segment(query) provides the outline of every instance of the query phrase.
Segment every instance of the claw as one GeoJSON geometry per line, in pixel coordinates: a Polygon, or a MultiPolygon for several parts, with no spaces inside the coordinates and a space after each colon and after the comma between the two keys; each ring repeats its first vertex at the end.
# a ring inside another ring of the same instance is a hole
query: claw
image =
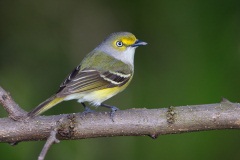
{"type": "Polygon", "coordinates": [[[84,108],[84,111],[82,113],[85,115],[89,113],[92,113],[96,111],[92,110],[83,103],[82,104],[84,108]]]}
{"type": "Polygon", "coordinates": [[[85,115],[89,113],[92,113],[96,111],[92,110],[88,107],[84,107],[84,111],[82,113],[85,115]]]}
{"type": "Polygon", "coordinates": [[[101,104],[102,107],[105,107],[111,109],[110,116],[111,119],[114,123],[114,119],[113,119],[115,112],[119,110],[117,107],[104,104],[101,104]]]}

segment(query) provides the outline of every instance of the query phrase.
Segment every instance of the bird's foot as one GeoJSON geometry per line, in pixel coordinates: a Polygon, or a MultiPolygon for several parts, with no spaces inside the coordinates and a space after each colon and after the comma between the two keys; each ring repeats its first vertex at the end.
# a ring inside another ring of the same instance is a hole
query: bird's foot
{"type": "Polygon", "coordinates": [[[113,119],[115,112],[119,110],[117,107],[104,104],[101,104],[101,106],[107,108],[111,109],[110,116],[111,119],[114,123],[114,119],[113,119]]]}
{"type": "Polygon", "coordinates": [[[84,111],[82,113],[85,115],[89,113],[94,113],[95,111],[90,109],[89,107],[84,107],[84,111]]]}
{"type": "Polygon", "coordinates": [[[83,110],[82,114],[86,115],[86,114],[95,112],[96,111],[92,110],[83,103],[82,104],[84,108],[84,112],[83,110]]]}

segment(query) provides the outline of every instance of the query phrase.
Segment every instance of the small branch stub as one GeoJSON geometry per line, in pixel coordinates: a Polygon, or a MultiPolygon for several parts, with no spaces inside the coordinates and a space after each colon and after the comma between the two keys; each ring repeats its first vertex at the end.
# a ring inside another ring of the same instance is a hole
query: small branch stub
{"type": "Polygon", "coordinates": [[[67,115],[66,118],[63,118],[58,121],[58,134],[63,137],[67,137],[67,138],[71,139],[71,138],[74,134],[75,122],[76,124],[75,119],[75,114],[69,114],[71,115],[67,115]]]}
{"type": "Polygon", "coordinates": [[[173,124],[175,122],[175,118],[176,112],[175,113],[174,108],[175,107],[171,106],[168,108],[167,115],[167,121],[169,124],[173,124]]]}
{"type": "Polygon", "coordinates": [[[57,132],[55,128],[54,130],[51,131],[50,135],[45,144],[38,158],[38,160],[44,160],[45,157],[47,153],[50,148],[54,143],[58,143],[60,142],[56,137],[57,132]]]}

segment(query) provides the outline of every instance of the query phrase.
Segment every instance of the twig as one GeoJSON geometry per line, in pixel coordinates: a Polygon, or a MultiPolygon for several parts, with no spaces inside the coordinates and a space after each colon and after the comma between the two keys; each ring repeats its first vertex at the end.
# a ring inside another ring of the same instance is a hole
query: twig
{"type": "Polygon", "coordinates": [[[27,112],[25,111],[16,104],[9,94],[10,93],[7,93],[1,86],[0,88],[0,105],[1,103],[3,107],[8,113],[10,118],[14,120],[18,120],[21,119],[21,118],[26,116],[27,112]]]}
{"type": "Polygon", "coordinates": [[[51,131],[50,135],[47,140],[38,158],[38,160],[44,160],[45,157],[52,144],[61,142],[56,138],[56,136],[57,132],[55,128],[54,130],[51,131]]]}

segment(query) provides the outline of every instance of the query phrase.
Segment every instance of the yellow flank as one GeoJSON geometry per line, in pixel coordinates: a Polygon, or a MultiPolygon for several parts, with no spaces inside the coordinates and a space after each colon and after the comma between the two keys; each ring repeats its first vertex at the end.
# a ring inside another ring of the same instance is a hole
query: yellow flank
{"type": "Polygon", "coordinates": [[[109,88],[96,91],[95,90],[96,99],[101,100],[99,101],[104,100],[109,98],[107,97],[111,97],[115,95],[119,92],[123,90],[124,89],[122,89],[119,87],[115,87],[113,88],[109,88]]]}
{"type": "Polygon", "coordinates": [[[101,105],[99,104],[106,100],[110,98],[120,92],[124,90],[129,84],[132,78],[126,83],[126,84],[120,87],[107,88],[105,89],[95,91],[89,94],[90,98],[91,97],[90,99],[92,99],[91,102],[92,104],[97,105],[101,105]]]}

